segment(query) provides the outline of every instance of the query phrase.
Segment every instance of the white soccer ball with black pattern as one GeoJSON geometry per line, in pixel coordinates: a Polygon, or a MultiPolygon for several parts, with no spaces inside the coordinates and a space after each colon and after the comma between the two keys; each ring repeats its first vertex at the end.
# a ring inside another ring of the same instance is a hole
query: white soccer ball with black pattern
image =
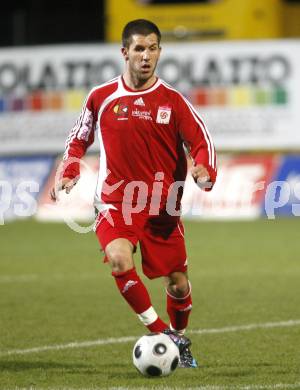
{"type": "Polygon", "coordinates": [[[143,336],[135,343],[133,350],[133,362],[138,371],[145,376],[166,376],[171,374],[176,368],[179,362],[179,350],[175,343],[170,338],[168,335],[161,333],[151,333],[143,336]]]}

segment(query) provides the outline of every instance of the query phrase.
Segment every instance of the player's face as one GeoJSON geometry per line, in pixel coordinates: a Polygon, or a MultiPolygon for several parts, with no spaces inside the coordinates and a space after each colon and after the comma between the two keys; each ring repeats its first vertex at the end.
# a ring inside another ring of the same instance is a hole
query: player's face
{"type": "Polygon", "coordinates": [[[159,46],[156,34],[152,33],[146,36],[136,34],[131,36],[131,43],[129,48],[123,48],[123,54],[128,65],[129,71],[133,76],[139,80],[144,81],[150,79],[153,75],[160,55],[161,49],[159,46]]]}

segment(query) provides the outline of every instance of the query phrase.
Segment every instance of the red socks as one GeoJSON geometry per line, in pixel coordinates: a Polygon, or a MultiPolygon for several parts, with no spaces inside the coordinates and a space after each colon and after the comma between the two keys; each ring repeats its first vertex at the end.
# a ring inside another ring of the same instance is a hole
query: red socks
{"type": "Polygon", "coordinates": [[[136,272],[135,267],[129,270],[121,273],[112,272],[119,290],[122,295],[144,324],[151,332],[161,332],[169,326],[163,322],[158,316],[152,306],[149,294],[145,286],[136,272]]]}
{"type": "MultiPolygon", "coordinates": [[[[144,325],[152,332],[161,332],[169,326],[159,318],[152,305],[147,289],[136,272],[135,267],[129,270],[121,273],[112,272],[118,288],[120,292],[125,299],[138,316],[144,325]]],[[[191,289],[190,285],[188,294],[182,298],[173,297],[167,290],[167,310],[170,320],[171,328],[183,334],[186,327],[187,327],[189,316],[192,308],[191,289]]]]}
{"type": "Polygon", "coordinates": [[[191,286],[189,283],[189,291],[186,296],[182,298],[178,298],[173,296],[167,291],[167,311],[170,319],[171,329],[178,331],[179,335],[181,333],[183,334],[186,327],[188,323],[188,319],[192,308],[191,289],[191,286]]]}

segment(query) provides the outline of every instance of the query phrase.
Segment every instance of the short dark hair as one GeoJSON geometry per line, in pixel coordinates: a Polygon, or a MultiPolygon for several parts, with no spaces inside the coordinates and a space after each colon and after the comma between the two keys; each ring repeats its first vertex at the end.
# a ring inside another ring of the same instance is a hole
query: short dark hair
{"type": "Polygon", "coordinates": [[[161,34],[159,28],[152,22],[148,20],[144,19],[138,19],[131,21],[125,25],[125,26],[122,33],[122,43],[123,47],[129,47],[131,42],[131,38],[133,34],[138,34],[146,36],[152,33],[156,34],[158,42],[158,44],[160,44],[161,38],[161,34]]]}

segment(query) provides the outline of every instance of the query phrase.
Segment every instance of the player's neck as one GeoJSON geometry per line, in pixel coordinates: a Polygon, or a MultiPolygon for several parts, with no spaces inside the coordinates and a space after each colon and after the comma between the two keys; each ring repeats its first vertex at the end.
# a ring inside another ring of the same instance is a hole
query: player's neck
{"type": "Polygon", "coordinates": [[[142,80],[138,79],[132,75],[127,71],[124,72],[123,77],[124,82],[128,88],[138,91],[140,90],[144,90],[149,88],[153,85],[154,85],[157,79],[157,77],[153,74],[150,78],[146,80],[142,80]]]}

